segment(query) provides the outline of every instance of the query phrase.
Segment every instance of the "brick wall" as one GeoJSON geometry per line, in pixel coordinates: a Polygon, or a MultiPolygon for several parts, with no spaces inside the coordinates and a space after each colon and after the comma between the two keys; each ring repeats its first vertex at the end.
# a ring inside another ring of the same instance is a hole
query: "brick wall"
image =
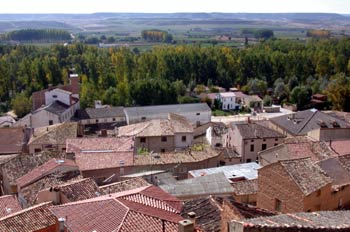
{"type": "Polygon", "coordinates": [[[264,208],[272,211],[276,210],[275,207],[275,199],[281,200],[281,212],[285,213],[300,212],[304,210],[304,201],[303,203],[304,196],[298,187],[291,179],[286,171],[282,167],[280,163],[276,163],[271,165],[264,167],[258,170],[258,180],[259,190],[257,196],[257,206],[260,208],[264,208]]]}
{"type": "Polygon", "coordinates": [[[223,232],[227,232],[228,230],[228,223],[233,220],[240,220],[245,219],[234,209],[233,209],[231,205],[224,200],[223,202],[221,214],[221,231],[223,232]]]}

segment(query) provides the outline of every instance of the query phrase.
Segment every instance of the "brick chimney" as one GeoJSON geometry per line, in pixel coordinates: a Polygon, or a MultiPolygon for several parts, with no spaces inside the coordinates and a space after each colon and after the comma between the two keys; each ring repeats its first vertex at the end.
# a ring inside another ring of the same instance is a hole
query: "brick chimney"
{"type": "Polygon", "coordinates": [[[65,232],[65,223],[66,219],[62,217],[60,218],[58,218],[58,225],[57,232],[65,232]]]}
{"type": "Polygon", "coordinates": [[[71,87],[71,92],[74,94],[79,94],[80,87],[79,82],[79,78],[78,74],[70,74],[69,79],[71,87]]]}
{"type": "Polygon", "coordinates": [[[178,232],[193,232],[194,230],[194,223],[190,220],[186,219],[186,220],[179,221],[178,226],[178,232]]]}

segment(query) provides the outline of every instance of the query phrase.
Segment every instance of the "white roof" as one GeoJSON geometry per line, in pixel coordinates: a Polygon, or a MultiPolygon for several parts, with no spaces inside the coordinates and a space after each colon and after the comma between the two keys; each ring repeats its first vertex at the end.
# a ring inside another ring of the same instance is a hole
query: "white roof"
{"type": "Polygon", "coordinates": [[[222,92],[224,93],[219,93],[221,97],[225,97],[223,98],[230,97],[235,97],[236,96],[234,92],[222,92]]]}

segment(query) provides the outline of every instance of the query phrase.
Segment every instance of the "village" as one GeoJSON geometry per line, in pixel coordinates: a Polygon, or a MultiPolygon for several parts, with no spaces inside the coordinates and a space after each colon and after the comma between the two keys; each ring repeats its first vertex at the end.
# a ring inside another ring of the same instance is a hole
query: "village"
{"type": "Polygon", "coordinates": [[[279,105],[264,106],[263,100],[259,96],[245,94],[237,88],[226,89],[218,87],[215,93],[206,89],[196,96],[201,103],[129,107],[104,105],[96,98],[94,108],[81,109],[79,98],[80,85],[78,74],[71,73],[67,85],[53,86],[32,94],[32,111],[21,119],[10,112],[0,118],[0,231],[55,231],[59,232],[82,231],[91,232],[128,231],[231,232],[314,231],[349,231],[350,203],[350,113],[321,109],[326,97],[318,93],[312,97],[310,109],[298,111],[294,106],[283,107],[279,105]],[[212,109],[219,113],[218,109],[230,115],[215,116],[212,109]]]}

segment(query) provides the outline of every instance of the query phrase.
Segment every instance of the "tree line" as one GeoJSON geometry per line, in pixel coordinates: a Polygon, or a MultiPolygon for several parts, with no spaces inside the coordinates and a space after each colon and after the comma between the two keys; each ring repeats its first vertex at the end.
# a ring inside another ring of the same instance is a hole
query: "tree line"
{"type": "Polygon", "coordinates": [[[285,101],[298,101],[298,97],[318,93],[326,93],[335,109],[350,111],[350,83],[349,79],[350,69],[350,39],[326,39],[324,40],[311,40],[306,43],[288,40],[268,40],[242,49],[218,46],[206,47],[198,45],[160,46],[155,47],[148,51],[140,53],[126,48],[99,48],[79,43],[72,44],[67,46],[56,45],[49,47],[26,46],[20,45],[14,46],[0,45],[0,110],[5,111],[12,107],[11,103],[17,98],[28,100],[32,92],[42,89],[47,88],[49,84],[55,85],[68,83],[68,70],[73,67],[81,77],[81,90],[80,94],[82,107],[92,106],[95,99],[102,99],[105,104],[130,106],[137,105],[164,104],[196,101],[187,93],[199,84],[210,85],[215,85],[227,88],[235,86],[247,93],[257,94],[263,97],[269,92],[280,102],[285,101]]]}
{"type": "Polygon", "coordinates": [[[168,43],[172,42],[173,38],[173,36],[166,31],[158,30],[143,30],[141,33],[142,40],[143,39],[148,41],[157,42],[163,42],[168,43]]]}
{"type": "Polygon", "coordinates": [[[17,30],[6,33],[3,37],[4,40],[25,41],[66,41],[71,39],[71,37],[70,33],[64,30],[52,29],[23,29],[21,30],[17,30]]]}

